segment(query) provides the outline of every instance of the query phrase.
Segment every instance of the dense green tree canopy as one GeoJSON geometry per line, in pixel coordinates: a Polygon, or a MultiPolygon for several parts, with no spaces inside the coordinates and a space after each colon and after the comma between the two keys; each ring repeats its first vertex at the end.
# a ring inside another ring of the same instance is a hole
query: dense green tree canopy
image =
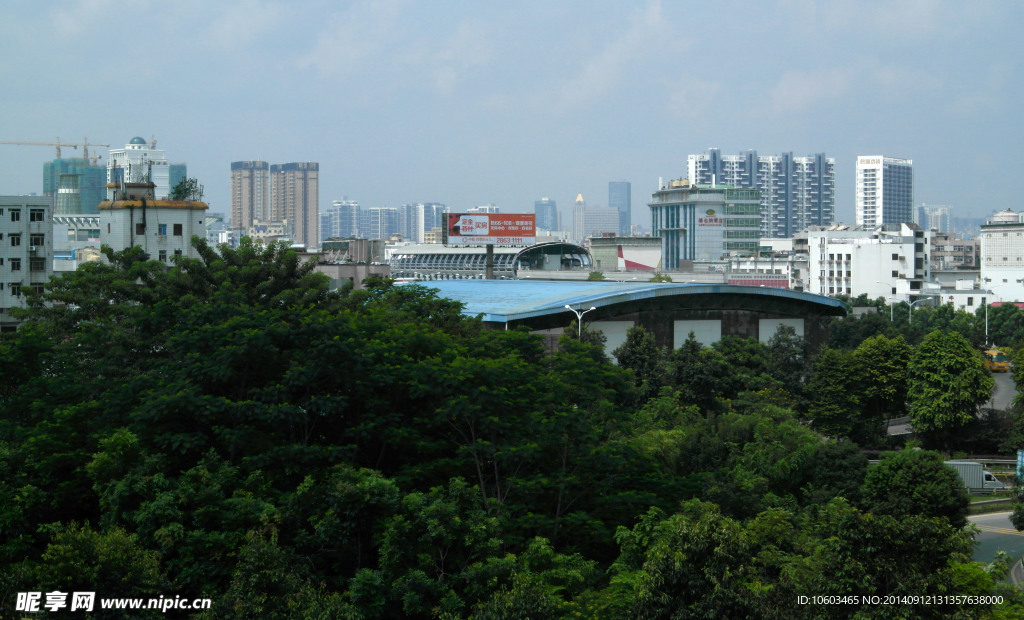
{"type": "MultiPolygon", "coordinates": [[[[132,248],[52,280],[45,295],[34,299],[18,332],[0,335],[0,586],[7,614],[9,593],[68,587],[76,577],[110,596],[210,597],[215,607],[196,618],[424,618],[750,616],[827,617],[834,609],[792,608],[795,595],[996,591],[992,578],[966,560],[970,536],[920,507],[957,500],[938,485],[909,507],[892,503],[865,482],[866,461],[853,444],[825,439],[792,408],[823,375],[807,375],[802,343],[790,333],[767,345],[747,339],[727,339],[709,348],[691,338],[676,352],[660,349],[638,329],[610,362],[598,331],[573,329],[549,352],[540,337],[524,331],[491,330],[427,288],[373,280],[362,290],[329,290],[328,280],[286,247],[251,243],[214,249],[195,239],[197,258],[177,258],[171,268],[132,248]]],[[[879,387],[881,409],[896,408],[879,387]]]]}
{"type": "Polygon", "coordinates": [[[916,348],[909,362],[907,374],[907,393],[910,404],[909,413],[915,431],[926,434],[939,445],[946,447],[953,444],[955,433],[975,419],[980,405],[991,397],[994,381],[985,367],[979,352],[959,333],[936,331],[930,334],[916,348]]]}

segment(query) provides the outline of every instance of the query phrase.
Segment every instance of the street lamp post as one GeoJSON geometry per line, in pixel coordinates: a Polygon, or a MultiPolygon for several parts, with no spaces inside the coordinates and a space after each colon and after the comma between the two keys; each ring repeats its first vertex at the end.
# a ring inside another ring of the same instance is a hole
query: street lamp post
{"type": "Polygon", "coordinates": [[[596,309],[596,307],[592,307],[587,310],[577,310],[568,305],[563,306],[568,310],[572,312],[577,316],[578,324],[578,340],[581,340],[582,326],[582,316],[588,312],[596,309]]]}
{"type": "Polygon", "coordinates": [[[911,302],[908,309],[908,324],[912,324],[912,312],[913,306],[919,303],[932,299],[932,297],[924,297],[924,298],[911,302]]]}

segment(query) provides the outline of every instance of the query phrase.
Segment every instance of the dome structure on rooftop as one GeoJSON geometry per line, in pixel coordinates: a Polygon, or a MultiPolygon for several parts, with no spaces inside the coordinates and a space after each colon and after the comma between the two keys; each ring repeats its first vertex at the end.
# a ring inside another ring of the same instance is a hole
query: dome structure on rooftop
{"type": "Polygon", "coordinates": [[[135,136],[130,142],[130,144],[135,145],[145,145],[146,143],[145,139],[141,137],[135,136]]]}

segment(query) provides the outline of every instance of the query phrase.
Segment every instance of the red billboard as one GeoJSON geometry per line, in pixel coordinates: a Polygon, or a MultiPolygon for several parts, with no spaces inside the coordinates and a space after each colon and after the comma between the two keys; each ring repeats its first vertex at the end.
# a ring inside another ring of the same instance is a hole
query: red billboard
{"type": "Polygon", "coordinates": [[[535,214],[448,214],[447,235],[447,245],[531,245],[535,243],[535,214]]]}

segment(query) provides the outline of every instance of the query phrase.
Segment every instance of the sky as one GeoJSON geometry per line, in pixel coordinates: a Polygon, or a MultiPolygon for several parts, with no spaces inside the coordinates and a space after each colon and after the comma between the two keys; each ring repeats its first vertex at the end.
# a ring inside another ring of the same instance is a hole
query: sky
{"type": "MultiPolygon", "coordinates": [[[[231,161],[320,162],[320,209],[346,197],[368,207],[439,201],[456,210],[493,203],[507,213],[532,212],[534,200],[550,196],[567,218],[577,193],[591,206],[607,206],[609,180],[632,182],[633,221],[650,228],[648,203],[660,180],[685,177],[687,156],[718,147],[725,156],[753,149],[762,155],[824,153],[836,161],[836,220],[853,223],[855,157],[875,154],[914,160],[915,204],[952,205],[954,217],[986,217],[1002,209],[1024,210],[1019,191],[1024,138],[1024,42],[1024,2],[914,0],[661,2],[620,0],[483,2],[426,1],[120,0],[4,0],[0,13],[0,141],[104,143],[120,149],[135,136],[154,139],[172,163],[187,163],[189,176],[199,179],[212,212],[230,213],[231,161]]],[[[42,165],[56,156],[54,147],[0,145],[0,195],[42,193],[42,165]]]]}

